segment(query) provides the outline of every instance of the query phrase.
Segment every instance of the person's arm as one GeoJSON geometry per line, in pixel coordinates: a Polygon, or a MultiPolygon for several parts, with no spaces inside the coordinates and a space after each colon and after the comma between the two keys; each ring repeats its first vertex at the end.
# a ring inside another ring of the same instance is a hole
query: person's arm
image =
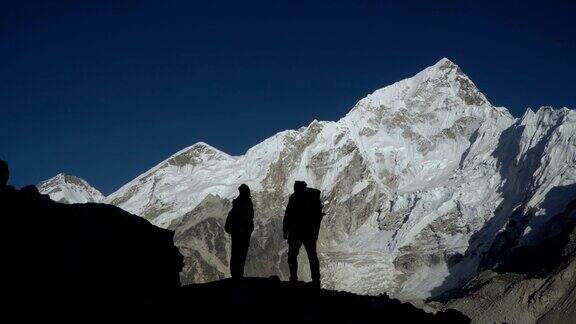
{"type": "Polygon", "coordinates": [[[225,223],[224,230],[225,228],[226,233],[231,234],[232,230],[232,211],[234,210],[230,210],[230,211],[227,216],[225,223]]]}
{"type": "Polygon", "coordinates": [[[254,212],[253,203],[250,201],[249,200],[248,207],[248,216],[249,221],[250,231],[251,233],[254,229],[254,212]]]}
{"type": "Polygon", "coordinates": [[[284,240],[288,238],[289,231],[292,212],[293,206],[293,201],[292,196],[290,196],[287,207],[286,208],[284,217],[283,222],[283,234],[284,240]]]}
{"type": "Polygon", "coordinates": [[[234,215],[236,211],[235,204],[235,200],[233,200],[232,207],[227,216],[224,228],[227,234],[232,234],[232,230],[234,226],[233,221],[234,223],[234,215]]]}

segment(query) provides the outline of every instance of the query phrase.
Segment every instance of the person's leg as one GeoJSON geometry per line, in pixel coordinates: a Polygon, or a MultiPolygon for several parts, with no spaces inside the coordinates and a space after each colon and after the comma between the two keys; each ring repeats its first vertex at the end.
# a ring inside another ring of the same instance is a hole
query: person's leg
{"type": "Polygon", "coordinates": [[[232,278],[236,277],[237,273],[236,268],[237,268],[236,263],[237,265],[237,250],[236,252],[237,247],[237,243],[234,235],[232,235],[231,238],[231,248],[230,267],[230,273],[232,278]]]}
{"type": "Polygon", "coordinates": [[[297,258],[299,253],[300,246],[303,243],[297,240],[289,240],[288,245],[289,243],[288,254],[288,262],[290,274],[290,281],[295,283],[298,279],[297,271],[298,269],[298,262],[297,258]]]}
{"type": "Polygon", "coordinates": [[[251,235],[247,235],[247,236],[242,237],[240,243],[239,241],[238,254],[238,271],[239,277],[243,277],[244,276],[244,272],[245,264],[249,248],[251,235]]]}
{"type": "Polygon", "coordinates": [[[307,253],[310,266],[310,270],[312,281],[316,284],[320,285],[320,273],[319,260],[317,254],[316,246],[317,241],[314,239],[306,240],[304,243],[305,248],[307,253]]]}

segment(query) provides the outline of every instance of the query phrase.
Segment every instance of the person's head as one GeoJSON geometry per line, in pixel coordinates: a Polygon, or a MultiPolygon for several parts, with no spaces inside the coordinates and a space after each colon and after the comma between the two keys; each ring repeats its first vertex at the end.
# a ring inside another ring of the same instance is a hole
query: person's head
{"type": "Polygon", "coordinates": [[[238,189],[241,197],[249,197],[251,196],[249,187],[245,184],[241,184],[238,189]]]}
{"type": "Polygon", "coordinates": [[[300,192],[304,191],[307,186],[307,183],[303,181],[295,181],[294,186],[294,192],[300,192]]]}
{"type": "Polygon", "coordinates": [[[2,188],[6,186],[9,178],[9,171],[7,162],[3,160],[0,160],[0,188],[2,188]]]}

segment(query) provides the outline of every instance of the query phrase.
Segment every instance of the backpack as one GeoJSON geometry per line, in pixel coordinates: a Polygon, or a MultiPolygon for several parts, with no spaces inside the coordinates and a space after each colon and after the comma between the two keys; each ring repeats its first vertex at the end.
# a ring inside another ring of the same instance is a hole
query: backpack
{"type": "Polygon", "coordinates": [[[322,211],[323,207],[323,205],[321,201],[321,191],[317,189],[313,188],[307,188],[307,196],[310,210],[312,214],[317,215],[321,218],[323,215],[322,211]]]}
{"type": "Polygon", "coordinates": [[[323,210],[323,205],[321,201],[321,191],[317,189],[313,188],[306,188],[306,192],[308,203],[309,216],[315,233],[318,233],[322,219],[324,215],[323,210]]]}

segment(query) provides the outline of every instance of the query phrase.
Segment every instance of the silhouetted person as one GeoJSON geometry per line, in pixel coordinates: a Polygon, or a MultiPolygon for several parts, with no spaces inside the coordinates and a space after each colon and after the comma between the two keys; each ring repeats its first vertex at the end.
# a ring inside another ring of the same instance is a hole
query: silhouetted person
{"type": "Polygon", "coordinates": [[[228,215],[225,225],[225,231],[231,235],[231,251],[230,270],[232,278],[239,278],[243,277],[246,258],[250,243],[250,239],[254,228],[253,220],[254,214],[253,205],[251,199],[250,189],[245,183],[239,186],[239,196],[233,200],[232,208],[228,215]]]}
{"type": "Polygon", "coordinates": [[[288,262],[290,273],[290,282],[298,282],[297,270],[298,266],[297,259],[301,245],[304,245],[308,256],[312,281],[316,287],[320,288],[320,275],[319,262],[317,254],[316,247],[320,225],[323,216],[322,211],[323,206],[320,199],[320,191],[312,188],[307,188],[307,184],[302,181],[296,181],[294,185],[294,193],[290,196],[283,222],[283,229],[284,239],[288,240],[289,247],[288,254],[288,262]]]}
{"type": "Polygon", "coordinates": [[[7,162],[3,160],[0,160],[0,189],[2,189],[6,187],[9,177],[9,171],[7,162]]]}

